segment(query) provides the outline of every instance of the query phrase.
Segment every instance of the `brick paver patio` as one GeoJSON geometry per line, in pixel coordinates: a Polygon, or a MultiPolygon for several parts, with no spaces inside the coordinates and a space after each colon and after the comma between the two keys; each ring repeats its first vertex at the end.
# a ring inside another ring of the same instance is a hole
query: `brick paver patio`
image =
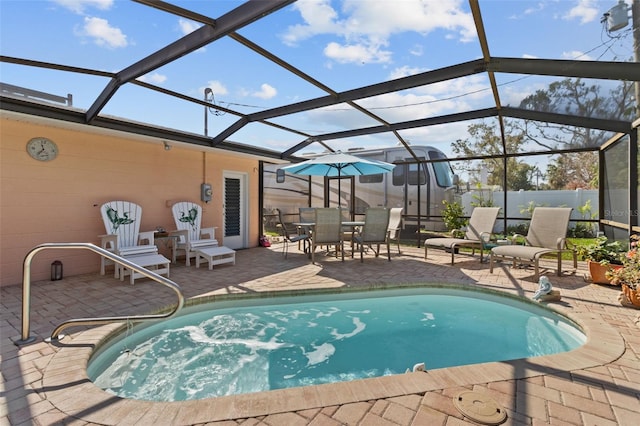
{"type": "MultiPolygon", "coordinates": [[[[22,286],[2,287],[0,425],[78,425],[203,424],[223,426],[248,425],[452,425],[475,424],[456,408],[452,399],[463,390],[473,390],[498,402],[507,412],[506,424],[529,425],[640,425],[640,311],[619,305],[617,287],[589,284],[582,262],[578,271],[568,270],[563,278],[543,269],[562,296],[561,302],[548,304],[586,323],[590,340],[584,348],[566,354],[502,363],[492,363],[377,378],[351,382],[178,403],[160,403],[122,400],[98,389],[86,379],[85,367],[92,346],[115,325],[67,329],[68,336],[54,345],[43,341],[63,321],[75,318],[149,313],[176,301],[174,293],[144,278],[132,285],[100,274],[65,277],[62,281],[33,283],[31,299],[31,333],[37,341],[17,348],[12,342],[20,339],[22,286]]],[[[341,262],[333,258],[319,256],[319,265],[312,265],[304,255],[293,249],[286,260],[277,246],[237,251],[235,266],[220,266],[211,271],[177,264],[171,267],[171,279],[180,285],[186,297],[236,293],[440,282],[488,288],[530,298],[537,288],[531,269],[498,268],[493,275],[476,257],[457,256],[455,266],[449,265],[450,256],[443,252],[429,251],[429,260],[424,262],[422,249],[403,247],[403,255],[394,254],[390,263],[383,257],[367,256],[362,264],[358,258],[341,262]]],[[[553,260],[543,264],[553,268],[553,260]]]]}

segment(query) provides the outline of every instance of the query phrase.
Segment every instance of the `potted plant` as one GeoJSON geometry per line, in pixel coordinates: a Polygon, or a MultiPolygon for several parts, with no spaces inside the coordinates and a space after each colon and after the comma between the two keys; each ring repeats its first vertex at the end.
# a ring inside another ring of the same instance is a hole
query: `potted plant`
{"type": "Polygon", "coordinates": [[[638,235],[633,235],[631,238],[630,250],[627,251],[623,257],[621,267],[607,272],[607,277],[612,283],[621,285],[623,295],[621,302],[624,306],[626,301],[636,307],[640,308],[640,253],[638,250],[638,242],[640,238],[638,235]]]}
{"type": "Polygon", "coordinates": [[[613,284],[606,276],[606,272],[621,267],[622,263],[623,247],[619,241],[609,241],[605,236],[597,237],[593,243],[580,246],[577,246],[576,251],[582,260],[586,260],[589,271],[593,282],[599,284],[613,284]]]}

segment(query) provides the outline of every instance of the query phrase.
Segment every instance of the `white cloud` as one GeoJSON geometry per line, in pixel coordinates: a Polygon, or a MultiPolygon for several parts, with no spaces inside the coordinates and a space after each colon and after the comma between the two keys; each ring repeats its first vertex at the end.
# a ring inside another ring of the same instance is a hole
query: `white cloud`
{"type": "Polygon", "coordinates": [[[397,68],[391,71],[389,75],[389,79],[396,79],[423,72],[427,71],[427,69],[419,68],[415,67],[403,66],[404,67],[397,68]]]}
{"type": "Polygon", "coordinates": [[[411,31],[425,35],[437,29],[443,29],[452,33],[462,42],[468,42],[476,39],[475,28],[471,14],[462,11],[462,0],[448,0],[434,1],[406,0],[398,2],[378,1],[345,0],[340,13],[333,9],[329,0],[298,0],[293,7],[299,11],[304,23],[289,27],[283,35],[283,42],[292,46],[303,40],[320,35],[336,36],[344,41],[330,41],[323,51],[329,58],[343,62],[365,62],[386,63],[391,62],[391,52],[383,48],[388,46],[390,37],[399,33],[411,31]]]}
{"type": "Polygon", "coordinates": [[[564,17],[564,19],[571,20],[575,19],[579,19],[581,24],[589,23],[593,21],[597,18],[601,16],[602,12],[598,8],[596,4],[595,0],[578,0],[577,5],[570,9],[564,17]]]}
{"type": "Polygon", "coordinates": [[[549,85],[544,82],[537,82],[534,80],[528,80],[530,83],[523,85],[505,85],[500,88],[500,96],[502,105],[519,106],[522,100],[528,96],[535,93],[539,90],[547,90],[549,85]]]}
{"type": "Polygon", "coordinates": [[[562,57],[563,59],[576,60],[593,60],[593,58],[581,51],[570,51],[568,52],[564,52],[562,53],[562,57]]]}
{"type": "Polygon", "coordinates": [[[180,18],[178,22],[181,32],[185,35],[189,34],[194,31],[198,29],[201,25],[193,21],[185,20],[187,19],[180,18]]]}
{"type": "Polygon", "coordinates": [[[128,46],[127,37],[119,28],[113,27],[104,19],[93,17],[84,17],[84,26],[81,32],[81,35],[89,37],[93,39],[94,43],[100,46],[105,46],[109,48],[119,48],[128,46]]]}
{"type": "Polygon", "coordinates": [[[345,45],[341,45],[331,41],[324,49],[324,54],[329,58],[341,63],[356,63],[360,64],[371,63],[386,63],[391,61],[391,52],[379,49],[382,46],[375,46],[359,44],[345,45]]]}
{"type": "Polygon", "coordinates": [[[166,81],[167,79],[166,75],[163,75],[156,72],[152,73],[154,74],[146,74],[136,79],[145,82],[156,84],[160,84],[166,81]]]}
{"type": "Polygon", "coordinates": [[[220,82],[216,80],[213,80],[208,82],[206,86],[200,89],[200,93],[204,93],[204,89],[206,88],[210,88],[215,96],[228,94],[228,91],[226,87],[220,82]]]}
{"type": "Polygon", "coordinates": [[[531,15],[536,14],[544,10],[546,5],[542,2],[540,2],[535,5],[531,7],[525,9],[524,12],[525,15],[531,15]]]}
{"type": "Polygon", "coordinates": [[[265,83],[260,86],[260,91],[252,93],[252,96],[262,99],[270,99],[276,96],[277,94],[277,90],[273,87],[268,84],[265,83]]]}
{"type": "Polygon", "coordinates": [[[106,10],[110,9],[113,4],[114,0],[54,0],[54,2],[75,13],[79,14],[83,14],[87,8],[95,8],[101,10],[106,10]]]}
{"type": "Polygon", "coordinates": [[[338,15],[336,11],[331,6],[329,0],[300,0],[293,4],[293,8],[299,11],[305,24],[300,24],[289,27],[283,37],[284,44],[292,45],[296,45],[298,41],[306,39],[317,34],[330,33],[336,33],[340,32],[340,25],[334,21],[338,15]]]}
{"type": "Polygon", "coordinates": [[[413,47],[409,49],[409,53],[414,56],[422,56],[424,53],[424,49],[422,45],[414,45],[413,47]]]}
{"type": "MultiPolygon", "coordinates": [[[[406,121],[407,117],[418,118],[425,118],[458,112],[462,110],[470,110],[486,106],[486,99],[492,99],[492,94],[487,77],[483,75],[473,75],[400,92],[394,92],[357,101],[360,105],[379,115],[390,122],[401,122],[406,121]]],[[[317,126],[333,126],[347,128],[362,127],[376,125],[370,118],[352,109],[345,109],[345,105],[336,105],[308,112],[317,126]]],[[[401,68],[393,72],[393,77],[401,77],[406,68],[401,68]]]]}
{"type": "Polygon", "coordinates": [[[478,99],[486,97],[492,97],[489,81],[486,75],[480,74],[477,74],[440,82],[428,85],[421,88],[421,92],[437,96],[442,99],[449,97],[454,98],[461,99],[465,98],[470,99],[478,99]]]}

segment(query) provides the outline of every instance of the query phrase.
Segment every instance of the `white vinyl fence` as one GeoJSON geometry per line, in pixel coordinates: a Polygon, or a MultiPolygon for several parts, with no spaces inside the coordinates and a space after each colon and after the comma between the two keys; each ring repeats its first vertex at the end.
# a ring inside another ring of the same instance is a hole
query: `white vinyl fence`
{"type": "MultiPolygon", "coordinates": [[[[533,206],[556,207],[573,207],[571,220],[592,219],[597,219],[598,211],[598,190],[589,190],[577,189],[575,190],[513,191],[507,191],[508,202],[507,217],[521,217],[525,219],[530,218],[529,208],[533,206]],[[582,215],[579,210],[589,202],[592,210],[582,215]]],[[[501,218],[504,217],[504,192],[487,189],[473,190],[462,195],[461,203],[464,210],[464,214],[468,216],[474,208],[473,204],[477,204],[482,200],[491,200],[493,206],[502,207],[495,229],[496,232],[503,232],[503,222],[501,218]]],[[[509,220],[508,226],[516,225],[527,221],[509,220]]],[[[576,222],[571,222],[569,227],[574,227],[576,222]]]]}

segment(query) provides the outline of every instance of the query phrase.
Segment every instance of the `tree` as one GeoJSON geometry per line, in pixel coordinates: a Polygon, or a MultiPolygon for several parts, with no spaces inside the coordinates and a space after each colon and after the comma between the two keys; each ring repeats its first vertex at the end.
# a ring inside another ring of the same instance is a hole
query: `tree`
{"type": "MultiPolygon", "coordinates": [[[[546,90],[539,90],[521,101],[520,108],[545,112],[567,114],[604,119],[627,120],[632,121],[635,111],[633,93],[634,87],[632,82],[621,82],[609,91],[609,95],[604,97],[599,94],[603,87],[594,84],[589,86],[581,79],[574,79],[568,78],[560,81],[552,82],[546,90]]],[[[603,130],[570,126],[566,125],[528,120],[520,120],[512,123],[513,127],[520,130],[526,144],[531,142],[547,149],[598,147],[611,136],[610,132],[603,130]]]]}
{"type": "MultiPolygon", "coordinates": [[[[634,85],[630,82],[622,82],[609,91],[609,95],[604,97],[600,95],[602,87],[597,85],[587,85],[583,80],[567,78],[550,84],[547,90],[540,90],[525,98],[520,104],[521,108],[538,110],[546,112],[563,113],[587,117],[622,120],[632,120],[634,116],[634,85]]],[[[520,130],[526,143],[533,143],[548,149],[566,149],[590,147],[598,147],[613,135],[608,131],[526,120],[513,123],[520,130]]],[[[596,152],[579,152],[559,155],[551,161],[546,170],[550,189],[574,189],[579,188],[592,189],[598,187],[598,158],[596,152]]]]}
{"type": "MultiPolygon", "coordinates": [[[[619,120],[632,120],[635,114],[634,97],[634,85],[630,82],[622,82],[609,89],[608,96],[602,96],[603,86],[586,84],[582,79],[568,79],[552,82],[547,89],[539,90],[522,100],[520,108],[545,112],[619,120]]],[[[596,149],[612,136],[611,132],[598,129],[585,128],[553,123],[513,119],[504,121],[506,153],[523,152],[536,145],[547,150],[565,150],[589,148],[596,149]]],[[[586,151],[559,154],[553,158],[547,166],[546,174],[549,184],[541,186],[552,189],[598,188],[598,153],[586,151]]],[[[489,155],[500,156],[504,154],[500,135],[492,125],[483,123],[469,126],[468,131],[471,138],[464,140],[457,140],[452,147],[454,153],[469,157],[489,155]]],[[[515,158],[507,158],[507,175],[508,189],[516,190],[521,189],[528,190],[540,185],[531,184],[541,175],[536,165],[530,165],[523,161],[515,158]]],[[[502,186],[502,179],[504,164],[501,158],[481,160],[489,172],[488,183],[502,186]]],[[[472,178],[477,178],[472,171],[468,169],[472,178]]],[[[467,166],[472,161],[465,161],[467,166]]]]}
{"type": "MultiPolygon", "coordinates": [[[[470,125],[468,129],[471,138],[465,140],[459,139],[452,144],[453,152],[463,157],[471,157],[489,155],[503,155],[503,150],[501,138],[494,125],[483,123],[470,125]]],[[[528,190],[533,189],[530,178],[533,173],[534,167],[511,156],[507,161],[507,177],[508,189],[520,190],[518,189],[528,190]]],[[[483,166],[488,169],[488,185],[504,186],[502,180],[504,168],[503,158],[482,159],[483,166]]],[[[507,130],[505,139],[507,152],[518,152],[524,142],[523,135],[507,130]]],[[[472,161],[465,161],[468,166],[472,161]]],[[[506,121],[504,126],[509,127],[506,121]]]]}
{"type": "Polygon", "coordinates": [[[549,163],[547,167],[547,175],[550,189],[575,189],[579,188],[588,189],[596,189],[598,186],[598,156],[596,152],[579,152],[577,153],[569,153],[560,155],[549,163]]]}

